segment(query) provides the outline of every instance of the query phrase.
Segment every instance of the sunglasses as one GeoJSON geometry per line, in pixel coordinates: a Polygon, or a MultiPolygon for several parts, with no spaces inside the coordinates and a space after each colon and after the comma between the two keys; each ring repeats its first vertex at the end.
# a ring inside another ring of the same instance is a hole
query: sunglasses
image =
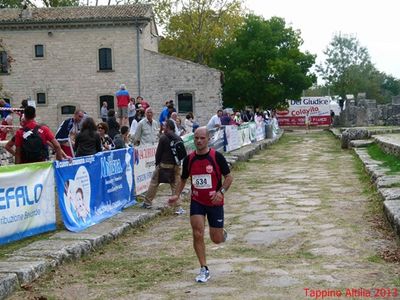
{"type": "Polygon", "coordinates": [[[104,128],[102,127],[97,127],[97,129],[101,129],[104,130],[104,128]]]}

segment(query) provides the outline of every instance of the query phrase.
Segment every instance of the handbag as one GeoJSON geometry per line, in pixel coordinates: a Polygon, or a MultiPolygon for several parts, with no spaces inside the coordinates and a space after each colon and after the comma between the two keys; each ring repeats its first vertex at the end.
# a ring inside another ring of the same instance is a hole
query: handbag
{"type": "Polygon", "coordinates": [[[175,180],[174,172],[175,173],[174,167],[170,168],[164,168],[160,166],[159,168],[158,181],[160,183],[173,183],[175,180]]]}

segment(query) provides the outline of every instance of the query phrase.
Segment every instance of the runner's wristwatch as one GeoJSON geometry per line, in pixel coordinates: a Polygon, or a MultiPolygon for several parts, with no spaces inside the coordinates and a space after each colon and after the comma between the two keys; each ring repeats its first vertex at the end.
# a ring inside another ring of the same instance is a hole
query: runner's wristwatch
{"type": "Polygon", "coordinates": [[[225,194],[226,190],[223,188],[222,188],[218,191],[222,193],[220,194],[225,194]]]}

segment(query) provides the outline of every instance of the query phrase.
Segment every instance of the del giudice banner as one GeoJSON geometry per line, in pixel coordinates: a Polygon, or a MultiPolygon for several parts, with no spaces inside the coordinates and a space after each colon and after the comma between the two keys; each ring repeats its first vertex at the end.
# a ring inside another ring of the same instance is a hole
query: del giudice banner
{"type": "Polygon", "coordinates": [[[93,155],[75,158],[70,162],[65,160],[54,162],[55,175],[59,201],[59,205],[64,223],[68,230],[76,232],[80,231],[90,226],[98,223],[116,214],[126,207],[135,204],[133,164],[134,159],[133,152],[133,148],[122,149],[98,153],[93,155]]]}
{"type": "Polygon", "coordinates": [[[54,190],[54,174],[51,161],[50,162],[37,163],[0,167],[0,244],[4,244],[48,231],[55,230],[56,224],[54,190]]]}
{"type": "Polygon", "coordinates": [[[288,100],[288,109],[284,110],[277,111],[278,119],[279,126],[305,126],[305,118],[308,113],[309,116],[310,125],[316,126],[317,125],[330,125],[331,121],[330,114],[330,97],[303,97],[299,100],[288,100]]]}

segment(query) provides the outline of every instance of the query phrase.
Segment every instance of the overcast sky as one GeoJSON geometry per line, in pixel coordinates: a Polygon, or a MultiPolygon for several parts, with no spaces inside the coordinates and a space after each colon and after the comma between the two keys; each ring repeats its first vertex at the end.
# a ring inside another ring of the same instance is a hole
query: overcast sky
{"type": "Polygon", "coordinates": [[[287,24],[294,29],[299,29],[304,42],[302,49],[318,55],[316,61],[318,63],[324,60],[323,51],[328,45],[335,33],[355,34],[361,45],[367,48],[373,62],[377,69],[400,79],[400,0],[390,0],[301,0],[245,0],[245,5],[257,15],[262,15],[266,20],[275,15],[284,18],[287,24]]]}

